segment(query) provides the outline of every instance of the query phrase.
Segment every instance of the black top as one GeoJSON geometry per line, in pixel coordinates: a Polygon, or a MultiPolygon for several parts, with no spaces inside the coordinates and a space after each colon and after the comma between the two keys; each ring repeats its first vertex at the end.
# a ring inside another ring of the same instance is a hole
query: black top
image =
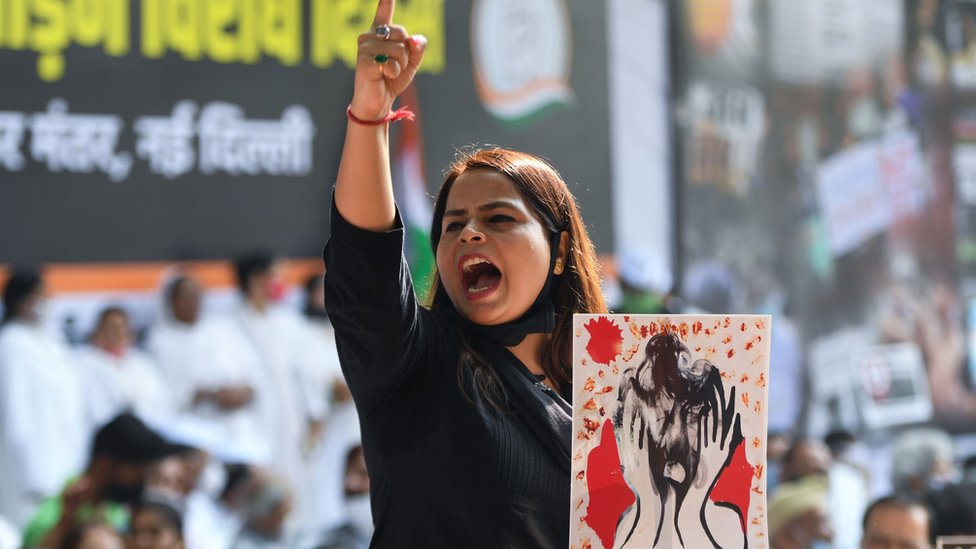
{"type": "Polygon", "coordinates": [[[389,548],[567,548],[569,532],[571,410],[565,401],[542,384],[506,349],[471,336],[469,343],[488,359],[505,388],[507,403],[505,411],[485,402],[468,383],[466,392],[459,387],[458,363],[461,346],[456,322],[418,306],[403,252],[403,229],[397,216],[397,228],[381,234],[353,227],[340,216],[333,203],[330,240],[325,248],[327,310],[334,326],[341,365],[357,407],[362,430],[364,454],[371,480],[371,501],[376,530],[370,547],[389,548]]]}

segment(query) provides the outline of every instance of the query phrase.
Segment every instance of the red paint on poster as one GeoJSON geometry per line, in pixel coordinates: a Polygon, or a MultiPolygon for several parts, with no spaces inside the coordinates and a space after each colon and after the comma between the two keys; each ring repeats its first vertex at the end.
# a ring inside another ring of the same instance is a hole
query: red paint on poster
{"type": "Polygon", "coordinates": [[[756,470],[747,460],[745,450],[746,446],[739,443],[728,466],[722,473],[710,494],[709,499],[715,503],[729,504],[737,508],[740,512],[740,524],[742,531],[746,532],[745,517],[748,515],[751,497],[750,492],[752,481],[756,470]]]}
{"type": "Polygon", "coordinates": [[[623,342],[622,331],[616,324],[603,316],[588,322],[583,326],[590,333],[590,340],[586,346],[586,350],[594,362],[608,365],[620,355],[623,342]]]}
{"type": "Polygon", "coordinates": [[[617,445],[611,421],[606,419],[602,430],[600,444],[592,449],[588,456],[586,473],[589,502],[584,520],[590,526],[600,539],[605,548],[613,547],[617,526],[624,511],[634,504],[636,497],[623,478],[617,445]]]}

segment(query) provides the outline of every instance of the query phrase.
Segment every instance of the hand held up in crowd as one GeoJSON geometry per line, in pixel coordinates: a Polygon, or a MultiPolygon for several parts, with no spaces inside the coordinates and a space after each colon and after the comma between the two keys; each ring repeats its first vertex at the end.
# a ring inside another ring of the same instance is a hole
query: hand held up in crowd
{"type": "Polygon", "coordinates": [[[392,228],[395,217],[395,207],[389,161],[388,122],[399,118],[391,110],[396,99],[412,81],[421,62],[427,43],[421,35],[412,36],[401,26],[392,25],[395,0],[380,0],[371,29],[358,37],[358,56],[353,97],[347,112],[349,120],[335,188],[335,205],[346,220],[354,226],[370,231],[384,231],[392,228]]]}
{"type": "Polygon", "coordinates": [[[392,24],[395,0],[380,0],[371,29],[358,37],[358,53],[353,100],[350,105],[350,114],[357,119],[365,121],[381,120],[389,114],[396,99],[412,81],[422,60],[428,42],[423,35],[410,35],[404,27],[392,24]]]}

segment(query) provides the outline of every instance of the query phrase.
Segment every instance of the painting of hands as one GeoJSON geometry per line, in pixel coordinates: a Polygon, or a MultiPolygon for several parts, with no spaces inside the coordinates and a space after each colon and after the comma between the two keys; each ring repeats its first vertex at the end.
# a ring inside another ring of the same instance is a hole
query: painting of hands
{"type": "Polygon", "coordinates": [[[675,548],[765,548],[765,441],[770,317],[761,316],[670,315],[577,315],[575,319],[574,372],[574,449],[572,498],[571,547],[577,549],[644,547],[675,548]]]}

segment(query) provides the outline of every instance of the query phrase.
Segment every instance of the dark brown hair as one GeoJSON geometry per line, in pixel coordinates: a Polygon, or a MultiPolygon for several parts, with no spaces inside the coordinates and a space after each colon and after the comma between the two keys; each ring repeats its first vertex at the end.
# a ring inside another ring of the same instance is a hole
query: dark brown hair
{"type": "MultiPolygon", "coordinates": [[[[552,278],[550,295],[555,306],[556,320],[553,338],[543,351],[542,366],[545,375],[557,385],[569,385],[572,380],[572,314],[577,313],[603,313],[607,311],[599,281],[598,266],[594,247],[589,237],[575,201],[566,184],[556,170],[544,160],[531,154],[499,148],[489,148],[461,154],[448,170],[435,202],[430,235],[435,256],[440,239],[448,195],[453,184],[461,174],[473,170],[493,170],[507,176],[547,229],[554,234],[565,231],[569,234],[564,274],[552,278]]],[[[453,306],[438,277],[434,275],[429,293],[431,311],[450,310],[453,306]]],[[[462,354],[462,362],[473,359],[474,367],[484,367],[484,360],[469,352],[467,358],[462,354]]],[[[479,390],[485,389],[482,372],[475,371],[475,379],[479,390]]]]}

